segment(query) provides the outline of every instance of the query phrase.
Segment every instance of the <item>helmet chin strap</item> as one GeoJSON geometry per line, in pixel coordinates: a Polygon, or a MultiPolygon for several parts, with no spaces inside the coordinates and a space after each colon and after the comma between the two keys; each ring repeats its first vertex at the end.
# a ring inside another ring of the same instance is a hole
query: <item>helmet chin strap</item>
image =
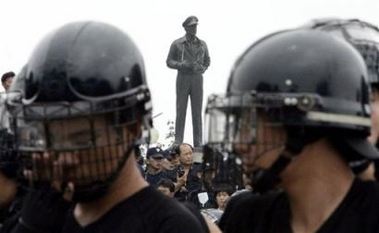
{"type": "Polygon", "coordinates": [[[267,169],[261,168],[257,170],[250,174],[250,177],[253,189],[253,193],[263,194],[275,188],[276,185],[281,182],[281,178],[279,177],[280,173],[284,170],[291,161],[291,157],[286,157],[281,154],[278,158],[272,165],[271,167],[267,169]]]}
{"type": "Polygon", "coordinates": [[[310,140],[304,139],[304,137],[298,136],[293,136],[289,135],[286,142],[285,149],[273,163],[269,168],[261,168],[257,170],[250,174],[250,178],[252,183],[253,193],[264,194],[275,188],[275,186],[281,182],[280,174],[288,165],[292,160],[292,158],[298,155],[302,150],[306,144],[310,143],[310,140]]]}

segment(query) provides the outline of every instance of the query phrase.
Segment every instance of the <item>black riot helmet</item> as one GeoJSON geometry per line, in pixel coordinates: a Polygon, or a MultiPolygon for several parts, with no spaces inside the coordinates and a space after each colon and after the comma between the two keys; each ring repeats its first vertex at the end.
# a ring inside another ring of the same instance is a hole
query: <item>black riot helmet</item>
{"type": "Polygon", "coordinates": [[[368,70],[368,78],[371,84],[379,88],[379,28],[371,23],[362,20],[356,19],[347,19],[329,18],[324,19],[315,19],[301,27],[308,28],[327,32],[333,35],[337,36],[346,40],[354,46],[360,53],[364,59],[368,70]]]}
{"type": "Polygon", "coordinates": [[[21,152],[24,169],[32,170],[31,183],[35,186],[59,180],[63,185],[74,181],[75,189],[75,198],[79,201],[86,201],[100,196],[120,172],[133,148],[140,142],[144,130],[136,129],[138,124],[149,130],[152,123],[150,93],[146,82],[143,58],[135,44],[130,37],[118,28],[104,23],[91,21],[69,23],[55,30],[42,39],[33,52],[29,60],[12,84],[7,105],[13,119],[12,124],[16,138],[17,148],[21,152]],[[40,158],[38,164],[35,158],[47,153],[50,159],[40,158]],[[69,126],[74,120],[76,127],[69,126]],[[131,133],[125,133],[127,127],[131,133]],[[72,160],[76,161],[74,167],[72,160]],[[60,166],[56,165],[59,160],[60,166]]]}
{"type": "MultiPolygon", "coordinates": [[[[305,145],[322,137],[329,136],[332,140],[341,141],[350,148],[358,151],[361,156],[377,156],[378,154],[365,153],[368,149],[373,149],[365,139],[370,132],[369,84],[367,78],[367,72],[363,59],[359,54],[349,43],[323,32],[305,29],[278,32],[265,37],[248,48],[236,62],[228,82],[226,95],[213,95],[209,97],[206,112],[206,121],[208,126],[207,145],[230,154],[238,153],[233,149],[238,145],[254,145],[254,150],[249,150],[253,155],[241,158],[245,171],[254,166],[254,161],[268,151],[283,148],[287,154],[297,155],[305,145]],[[285,134],[279,134],[277,129],[284,129],[285,134]]],[[[262,177],[267,177],[258,169],[254,169],[257,173],[252,179],[253,185],[261,193],[272,187],[260,187],[258,186],[277,182],[277,176],[289,162],[288,156],[282,156],[270,167],[274,175],[270,174],[269,181],[260,182],[262,177]]]]}

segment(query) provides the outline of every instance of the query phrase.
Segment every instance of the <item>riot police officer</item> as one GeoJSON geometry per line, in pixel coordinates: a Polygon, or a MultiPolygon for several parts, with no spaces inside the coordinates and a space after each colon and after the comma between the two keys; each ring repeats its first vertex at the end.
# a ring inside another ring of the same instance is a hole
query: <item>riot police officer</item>
{"type": "Polygon", "coordinates": [[[353,161],[378,158],[379,154],[367,139],[371,127],[369,95],[370,90],[365,63],[359,53],[349,43],[323,32],[305,29],[276,32],[260,39],[246,50],[237,61],[230,76],[225,96],[213,96],[208,103],[207,110],[210,126],[208,144],[216,148],[239,154],[245,171],[251,179],[254,192],[262,195],[237,195],[233,205],[228,205],[221,220],[221,227],[224,232],[369,232],[378,230],[376,217],[379,209],[379,186],[373,182],[364,182],[355,178],[348,164],[353,161]],[[274,188],[278,188],[283,191],[266,193],[274,188]]]}

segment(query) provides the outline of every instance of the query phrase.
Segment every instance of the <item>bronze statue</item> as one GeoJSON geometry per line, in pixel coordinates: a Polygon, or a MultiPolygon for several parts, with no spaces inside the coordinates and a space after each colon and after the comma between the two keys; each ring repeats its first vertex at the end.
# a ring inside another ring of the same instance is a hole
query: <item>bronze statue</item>
{"type": "Polygon", "coordinates": [[[206,43],[198,38],[196,35],[198,22],[198,18],[195,16],[189,16],[182,24],[186,32],[186,35],[174,41],[171,45],[169,53],[166,62],[168,67],[174,69],[178,70],[176,82],[176,111],[175,134],[175,144],[180,144],[183,140],[188,97],[192,98],[191,99],[192,122],[193,126],[193,143],[194,147],[198,147],[202,145],[202,114],[203,86],[203,73],[206,71],[210,64],[210,59],[208,49],[206,43]]]}

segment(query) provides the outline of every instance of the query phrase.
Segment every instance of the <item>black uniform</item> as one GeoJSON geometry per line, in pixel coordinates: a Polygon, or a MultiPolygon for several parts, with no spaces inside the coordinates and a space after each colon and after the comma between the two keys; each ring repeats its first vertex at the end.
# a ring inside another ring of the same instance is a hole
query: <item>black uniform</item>
{"type": "Polygon", "coordinates": [[[160,171],[159,173],[155,174],[151,174],[146,171],[145,172],[145,176],[144,176],[146,181],[151,185],[156,186],[158,182],[162,179],[167,178],[168,175],[167,174],[165,171],[160,171]]]}
{"type": "Polygon", "coordinates": [[[159,232],[177,232],[186,233],[205,232],[197,218],[185,207],[174,200],[170,199],[157,191],[153,187],[149,186],[135,194],[131,197],[116,206],[101,218],[88,226],[82,227],[78,224],[71,214],[66,221],[63,232],[72,233],[83,233],[110,232],[114,233],[129,232],[141,233],[148,232],[154,233],[159,232]]]}
{"type": "MultiPolygon", "coordinates": [[[[246,193],[236,196],[233,202],[229,203],[220,223],[220,227],[224,233],[232,232],[245,233],[243,232],[256,233],[278,233],[283,233],[292,232],[290,224],[290,219],[291,215],[288,198],[284,192],[279,192],[261,196],[254,196],[250,193],[246,193]]],[[[332,233],[365,232],[379,232],[379,185],[373,182],[366,182],[356,179],[351,188],[342,202],[329,218],[324,222],[317,232],[321,233],[334,232],[332,233]]]]}
{"type": "MultiPolygon", "coordinates": [[[[197,198],[197,195],[201,189],[202,185],[201,180],[197,174],[202,173],[202,168],[200,164],[195,163],[191,165],[189,172],[187,176],[187,181],[185,185],[186,190],[188,191],[184,192],[179,191],[175,193],[175,198],[179,200],[180,201],[188,200],[188,201],[196,203],[197,202],[193,200],[193,198],[197,198]]],[[[177,168],[173,170],[175,170],[177,175],[178,170],[177,168]]],[[[176,181],[176,176],[174,181],[175,183],[176,181]]]]}

